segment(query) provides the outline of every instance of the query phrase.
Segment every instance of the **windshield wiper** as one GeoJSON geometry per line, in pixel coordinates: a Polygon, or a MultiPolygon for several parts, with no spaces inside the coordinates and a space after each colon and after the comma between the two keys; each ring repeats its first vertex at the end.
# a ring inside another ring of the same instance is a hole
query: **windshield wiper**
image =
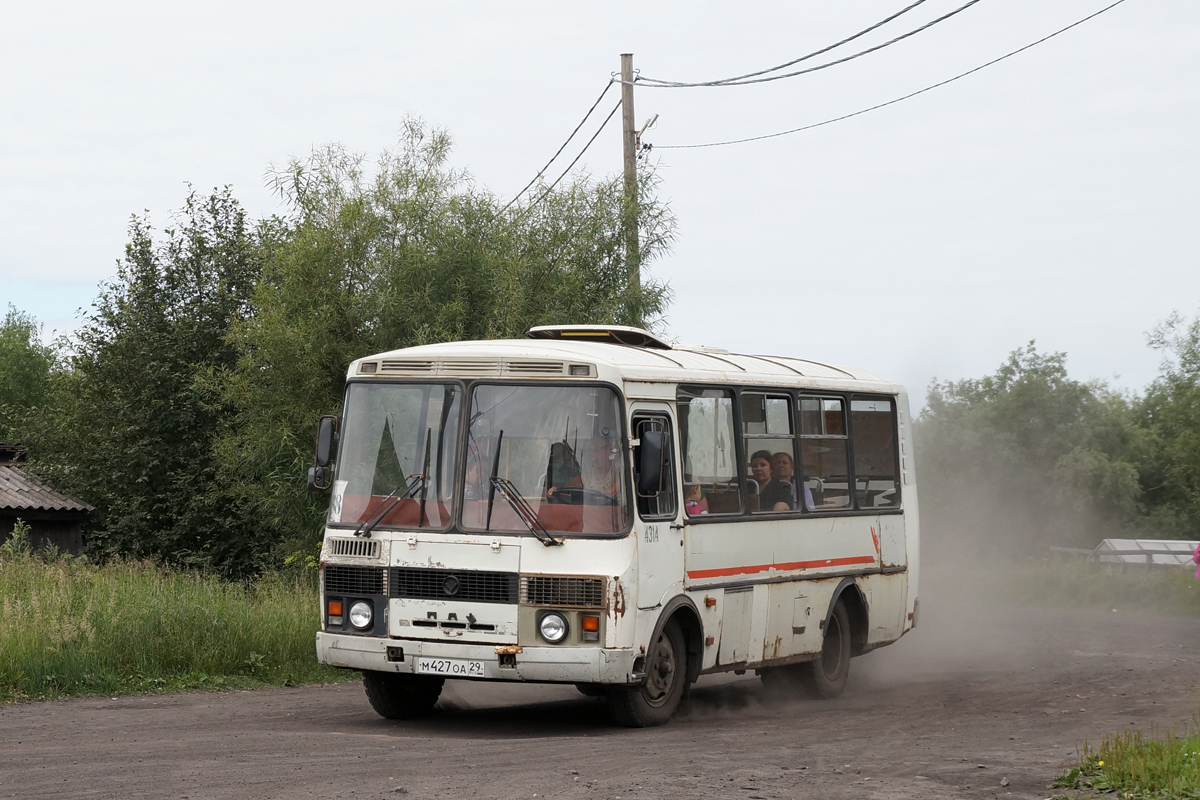
{"type": "Polygon", "coordinates": [[[508,479],[492,476],[491,481],[493,496],[497,490],[508,503],[531,533],[546,546],[560,546],[564,543],[562,539],[554,539],[538,521],[536,513],[520,494],[516,486],[508,479]]]}
{"type": "Polygon", "coordinates": [[[490,530],[496,489],[496,482],[499,468],[501,447],[503,439],[504,431],[500,429],[496,441],[496,450],[493,461],[493,468],[489,480],[489,491],[485,531],[490,530]]]}
{"type": "Polygon", "coordinates": [[[407,477],[408,487],[400,496],[395,496],[397,490],[401,487],[397,486],[381,503],[382,509],[369,520],[365,521],[355,530],[353,536],[370,538],[371,532],[392,509],[402,501],[413,497],[417,490],[425,487],[427,480],[425,475],[414,474],[407,477]],[[383,503],[394,496],[392,502],[384,507],[383,503]]]}
{"type": "Polygon", "coordinates": [[[427,434],[423,466],[423,471],[420,477],[421,495],[420,494],[417,528],[422,528],[424,521],[427,495],[428,477],[430,465],[430,451],[431,429],[427,429],[427,434]]]}
{"type": "Polygon", "coordinates": [[[372,531],[392,509],[402,501],[413,498],[419,488],[421,494],[417,524],[417,528],[423,527],[430,461],[430,441],[431,431],[427,430],[427,436],[423,469],[423,473],[419,474],[409,475],[406,480],[408,487],[404,493],[393,500],[384,508],[382,504],[395,495],[400,486],[395,487],[384,499],[381,504],[382,510],[369,520],[364,522],[355,530],[354,535],[369,538],[372,531]]]}

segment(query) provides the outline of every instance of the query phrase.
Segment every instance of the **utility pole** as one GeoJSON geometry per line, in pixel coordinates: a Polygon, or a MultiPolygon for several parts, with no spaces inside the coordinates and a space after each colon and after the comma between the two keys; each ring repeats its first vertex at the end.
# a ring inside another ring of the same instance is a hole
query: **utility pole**
{"type": "Polygon", "coordinates": [[[637,175],[636,171],[637,149],[637,135],[635,124],[633,82],[634,78],[632,54],[621,54],[623,157],[625,201],[625,221],[626,255],[630,287],[640,287],[640,259],[637,222],[637,175]]]}

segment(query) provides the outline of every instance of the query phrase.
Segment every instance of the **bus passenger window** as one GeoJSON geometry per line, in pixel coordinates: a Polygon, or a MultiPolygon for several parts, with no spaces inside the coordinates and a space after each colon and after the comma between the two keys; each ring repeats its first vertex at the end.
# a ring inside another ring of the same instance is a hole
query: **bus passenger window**
{"type": "Polygon", "coordinates": [[[900,502],[896,452],[896,426],[891,399],[851,399],[851,421],[854,444],[855,485],[858,506],[865,509],[898,507],[900,502]]]}
{"type": "Polygon", "coordinates": [[[742,404],[743,444],[747,459],[747,499],[751,512],[789,511],[797,508],[801,491],[795,475],[793,430],[789,410],[791,404],[789,397],[776,397],[744,391],[741,397],[742,404]]]}
{"type": "Polygon", "coordinates": [[[728,390],[697,387],[680,387],[678,395],[678,422],[681,440],[683,482],[694,495],[698,492],[692,486],[699,486],[699,498],[688,502],[689,507],[698,514],[702,510],[711,515],[742,513],[741,493],[739,489],[732,392],[728,390]]]}
{"type": "Polygon", "coordinates": [[[799,400],[800,438],[800,479],[805,488],[804,503],[808,510],[829,510],[851,508],[851,498],[844,401],[840,398],[801,396],[799,400]]]}
{"type": "Polygon", "coordinates": [[[638,441],[643,441],[647,433],[656,434],[661,437],[663,448],[660,462],[661,474],[656,491],[644,492],[640,484],[641,480],[642,446],[635,448],[633,461],[635,494],[638,513],[643,520],[666,519],[675,519],[677,506],[674,467],[673,443],[670,434],[670,421],[665,415],[645,416],[634,417],[634,436],[638,441]]]}

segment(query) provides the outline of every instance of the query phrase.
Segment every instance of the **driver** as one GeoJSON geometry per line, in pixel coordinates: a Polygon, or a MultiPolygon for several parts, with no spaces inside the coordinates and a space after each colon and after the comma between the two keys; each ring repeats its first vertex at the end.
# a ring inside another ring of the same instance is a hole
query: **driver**
{"type": "Polygon", "coordinates": [[[584,449],[585,453],[582,472],[583,487],[616,498],[620,493],[619,451],[615,439],[610,436],[601,436],[586,440],[584,449]]]}

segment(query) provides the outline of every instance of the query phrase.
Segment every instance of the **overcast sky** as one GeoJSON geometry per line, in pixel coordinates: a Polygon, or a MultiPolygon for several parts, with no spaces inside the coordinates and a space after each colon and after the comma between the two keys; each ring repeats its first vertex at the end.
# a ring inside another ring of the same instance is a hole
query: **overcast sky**
{"type": "MultiPolygon", "coordinates": [[[[638,122],[660,115],[647,137],[680,228],[673,253],[650,268],[675,288],[668,333],[681,341],[849,364],[904,382],[918,399],[931,378],[954,379],[992,372],[1009,351],[1034,338],[1042,349],[1067,351],[1073,375],[1139,389],[1154,377],[1160,357],[1145,347],[1144,333],[1175,309],[1192,316],[1200,310],[1200,148],[1200,4],[1192,0],[1129,0],[1078,28],[972,76],[894,106],[811,131],[745,145],[684,150],[663,147],[753,136],[796,127],[865,108],[948,78],[1040,38],[1107,5],[1110,0],[983,0],[957,16],[890,48],[813,74],[751,87],[636,90],[638,122]]],[[[281,210],[262,179],[267,168],[332,141],[371,155],[393,145],[406,114],[449,130],[456,143],[452,161],[500,196],[518,191],[563,141],[629,51],[646,77],[691,81],[725,77],[775,65],[840,39],[900,9],[908,0],[753,3],[244,3],[114,3],[26,4],[6,9],[0,48],[0,300],[36,315],[49,329],[70,330],[122,254],[130,215],[147,209],[155,225],[167,225],[192,184],[202,192],[228,184],[254,217],[281,210]]],[[[967,2],[928,0],[922,6],[847,48],[846,53],[883,41],[967,2]]],[[[595,176],[616,173],[621,166],[618,115],[579,163],[595,176]]]]}

